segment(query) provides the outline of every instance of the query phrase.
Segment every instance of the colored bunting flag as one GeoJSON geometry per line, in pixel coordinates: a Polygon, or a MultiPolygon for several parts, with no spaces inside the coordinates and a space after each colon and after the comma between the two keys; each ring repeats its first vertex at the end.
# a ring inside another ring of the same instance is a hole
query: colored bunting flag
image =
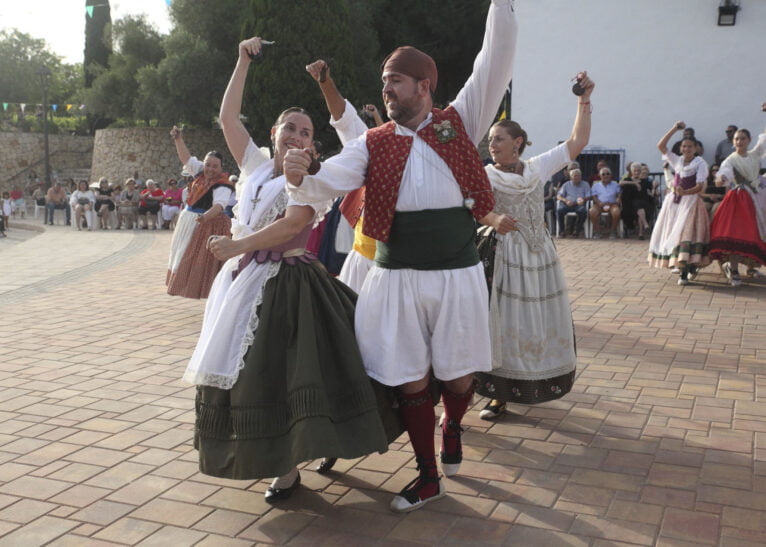
{"type": "Polygon", "coordinates": [[[24,112],[26,107],[26,103],[20,103],[21,112],[23,113],[24,112]]]}
{"type": "Polygon", "coordinates": [[[86,11],[88,16],[92,18],[93,16],[94,6],[86,6],[86,11]]]}
{"type": "Polygon", "coordinates": [[[55,104],[50,105],[55,113],[57,110],[57,106],[59,105],[55,104]]]}
{"type": "Polygon", "coordinates": [[[1,103],[3,104],[3,110],[7,112],[8,106],[9,103],[5,102],[1,103]]]}
{"type": "Polygon", "coordinates": [[[69,112],[73,106],[72,104],[67,104],[66,107],[66,111],[69,112]]]}

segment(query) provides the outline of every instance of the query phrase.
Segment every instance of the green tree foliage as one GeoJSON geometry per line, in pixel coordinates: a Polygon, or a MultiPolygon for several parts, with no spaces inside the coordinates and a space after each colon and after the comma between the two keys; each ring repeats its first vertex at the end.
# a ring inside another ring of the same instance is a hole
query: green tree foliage
{"type": "Polygon", "coordinates": [[[424,51],[433,57],[439,70],[438,86],[434,97],[435,103],[443,105],[454,99],[471,73],[474,59],[481,47],[490,0],[409,0],[403,10],[400,0],[384,0],[377,5],[377,9],[373,15],[373,25],[377,31],[382,53],[378,63],[391,51],[400,45],[411,45],[424,51]]]}
{"type": "MultiPolygon", "coordinates": [[[[249,13],[244,23],[243,36],[257,35],[277,43],[267,48],[262,60],[251,67],[242,112],[247,116],[256,142],[262,145],[268,142],[270,129],[281,111],[290,106],[302,106],[312,114],[316,129],[316,137],[326,144],[337,142],[334,131],[328,129],[326,107],[315,82],[305,71],[305,65],[318,58],[329,60],[335,81],[342,93],[351,98],[357,96],[357,69],[354,60],[349,4],[347,0],[296,0],[289,2],[278,0],[251,0],[249,13]]],[[[231,57],[236,57],[236,46],[230,52],[231,57]]]]}
{"type": "MultiPolygon", "coordinates": [[[[157,119],[159,124],[167,126],[175,124],[186,123],[204,127],[211,126],[219,108],[220,103],[227,81],[228,74],[223,73],[220,68],[230,61],[231,56],[212,48],[205,42],[183,30],[177,29],[164,40],[165,57],[156,67],[148,66],[141,69],[138,74],[139,91],[136,106],[137,115],[145,119],[157,119]]],[[[236,44],[232,47],[236,53],[236,44]]]]}
{"type": "Polygon", "coordinates": [[[139,87],[137,76],[138,72],[142,67],[156,65],[164,56],[161,36],[146,20],[145,16],[129,16],[119,20],[114,24],[113,34],[117,50],[109,57],[109,68],[101,70],[93,81],[90,89],[85,92],[86,102],[90,113],[103,119],[131,118],[135,117],[139,87]]]}
{"type": "Polygon", "coordinates": [[[157,119],[160,125],[184,123],[208,127],[213,124],[230,74],[236,60],[237,45],[241,38],[241,22],[248,9],[249,0],[173,0],[169,13],[175,25],[170,35],[163,40],[165,57],[156,67],[146,66],[138,72],[139,93],[136,105],[136,113],[139,117],[157,119]]]}
{"type": "Polygon", "coordinates": [[[109,0],[86,0],[85,27],[84,65],[85,87],[90,88],[98,74],[102,72],[108,65],[109,57],[112,51],[110,32],[111,18],[109,0]],[[92,15],[88,14],[90,8],[92,15]]]}
{"type": "Polygon", "coordinates": [[[42,90],[40,77],[35,73],[43,64],[52,71],[48,81],[48,95],[49,103],[68,103],[77,93],[80,83],[76,80],[81,73],[80,65],[69,65],[63,64],[60,57],[50,52],[44,40],[34,38],[13,28],[13,30],[0,31],[0,96],[5,102],[42,103],[42,90]]]}

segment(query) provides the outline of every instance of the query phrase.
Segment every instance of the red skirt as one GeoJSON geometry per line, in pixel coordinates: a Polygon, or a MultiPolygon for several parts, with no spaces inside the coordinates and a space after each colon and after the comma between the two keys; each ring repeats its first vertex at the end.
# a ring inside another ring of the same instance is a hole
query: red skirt
{"type": "Polygon", "coordinates": [[[207,298],[213,282],[223,263],[215,258],[206,247],[208,238],[212,235],[230,236],[231,221],[228,216],[221,214],[213,220],[200,224],[195,230],[176,271],[172,272],[168,270],[166,281],[168,294],[196,299],[207,298]]]}
{"type": "Polygon", "coordinates": [[[758,228],[754,203],[748,192],[744,189],[730,190],[721,203],[714,216],[711,227],[710,254],[712,259],[724,262],[729,260],[730,255],[737,255],[740,262],[753,266],[766,264],[766,243],[761,238],[758,228]]]}

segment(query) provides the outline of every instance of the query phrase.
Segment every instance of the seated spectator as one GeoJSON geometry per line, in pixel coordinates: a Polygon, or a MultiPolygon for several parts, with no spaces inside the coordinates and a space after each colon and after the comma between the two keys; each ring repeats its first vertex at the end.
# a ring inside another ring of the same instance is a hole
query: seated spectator
{"type": "Polygon", "coordinates": [[[599,160],[597,163],[595,172],[591,176],[588,180],[591,187],[595,183],[600,181],[601,179],[600,173],[601,169],[605,168],[610,169],[607,160],[599,160]]]}
{"type": "Polygon", "coordinates": [[[633,230],[638,222],[638,239],[645,240],[645,233],[649,228],[648,220],[654,212],[654,202],[652,182],[647,178],[642,178],[642,164],[638,162],[632,162],[630,169],[630,175],[620,181],[621,193],[620,201],[622,209],[621,216],[626,230],[633,230]]]}
{"type": "Polygon", "coordinates": [[[565,237],[565,218],[568,213],[574,212],[577,216],[575,231],[575,236],[580,237],[583,232],[584,223],[587,215],[587,208],[586,203],[591,195],[591,189],[588,184],[582,181],[582,174],[580,169],[568,169],[571,179],[563,184],[557,195],[558,205],[557,211],[558,223],[558,237],[562,238],[565,237]]]}
{"type": "Polygon", "coordinates": [[[553,181],[551,179],[545,183],[544,188],[544,210],[546,214],[548,211],[552,211],[555,209],[556,199],[556,194],[558,190],[554,185],[553,181]]]}
{"type": "Polygon", "coordinates": [[[53,226],[54,211],[57,209],[64,209],[66,213],[66,224],[71,226],[71,209],[69,200],[64,189],[58,181],[56,180],[47,193],[46,197],[47,201],[46,208],[46,222],[53,226]]]}
{"type": "Polygon", "coordinates": [[[66,182],[65,189],[67,196],[71,197],[71,195],[78,189],[78,185],[72,178],[68,178],[66,182]]]}
{"type": "MultiPolygon", "coordinates": [[[[37,187],[32,194],[32,198],[37,206],[42,207],[46,207],[46,192],[44,187],[44,183],[41,182],[37,183],[37,187]]],[[[44,216],[44,221],[46,220],[44,216]]]]}
{"type": "Polygon", "coordinates": [[[178,186],[177,180],[174,178],[170,178],[167,182],[168,186],[164,194],[164,202],[162,203],[161,210],[163,223],[162,228],[168,230],[180,212],[180,208],[182,203],[182,197],[183,191],[178,186]]]}
{"type": "Polygon", "coordinates": [[[141,229],[148,229],[148,216],[152,214],[153,220],[153,229],[157,230],[157,220],[161,204],[164,199],[164,193],[157,185],[153,179],[146,179],[146,189],[141,191],[140,196],[141,197],[138,209],[138,215],[142,222],[141,229]]]}
{"type": "Polygon", "coordinates": [[[96,197],[95,210],[99,218],[101,229],[108,229],[110,213],[116,209],[115,204],[112,198],[112,190],[109,185],[108,181],[105,177],[101,177],[95,193],[96,197]]]}
{"type": "Polygon", "coordinates": [[[4,226],[6,229],[9,228],[9,219],[12,214],[12,203],[10,199],[10,195],[7,191],[2,193],[2,217],[4,222],[4,226]]]}
{"type": "Polygon", "coordinates": [[[729,125],[725,131],[726,137],[717,144],[715,151],[714,158],[715,164],[719,165],[730,155],[735,152],[735,148],[733,142],[734,135],[739,128],[735,125],[729,125]]]}
{"type": "Polygon", "coordinates": [[[16,212],[19,212],[22,219],[25,218],[26,210],[26,201],[21,190],[15,185],[10,193],[10,199],[12,203],[12,213],[15,217],[16,212]]]}
{"type": "MultiPolygon", "coordinates": [[[[610,234],[610,238],[616,238],[621,213],[620,196],[621,188],[619,184],[612,180],[612,174],[610,168],[602,168],[599,173],[601,178],[600,182],[596,182],[591,189],[591,196],[593,203],[589,213],[590,219],[593,226],[593,238],[601,237],[600,223],[601,213],[604,212],[609,213],[605,228],[610,234]]],[[[641,168],[638,164],[634,164],[637,170],[641,168]]]]}
{"type": "Polygon", "coordinates": [[[118,222],[117,229],[120,229],[124,222],[126,229],[132,229],[138,225],[138,207],[140,199],[140,193],[136,188],[136,184],[133,178],[128,178],[125,183],[125,189],[121,192],[117,202],[118,204],[118,222]]]}
{"type": "Polygon", "coordinates": [[[695,157],[704,155],[704,149],[703,145],[700,141],[696,139],[694,129],[690,127],[686,127],[683,132],[682,138],[674,144],[672,148],[672,152],[677,155],[681,155],[681,149],[680,149],[682,141],[686,139],[692,139],[695,143],[695,157]]]}
{"type": "Polygon", "coordinates": [[[719,165],[715,164],[710,167],[709,173],[705,187],[700,195],[711,220],[711,223],[714,215],[725,195],[727,188],[724,186],[718,186],[715,181],[719,169],[719,165]]]}
{"type": "Polygon", "coordinates": [[[74,210],[75,214],[75,222],[78,230],[82,230],[82,219],[85,218],[88,231],[92,231],[92,218],[91,213],[96,201],[95,193],[89,187],[87,181],[81,180],[78,184],[78,189],[72,193],[70,200],[70,204],[74,210]]]}

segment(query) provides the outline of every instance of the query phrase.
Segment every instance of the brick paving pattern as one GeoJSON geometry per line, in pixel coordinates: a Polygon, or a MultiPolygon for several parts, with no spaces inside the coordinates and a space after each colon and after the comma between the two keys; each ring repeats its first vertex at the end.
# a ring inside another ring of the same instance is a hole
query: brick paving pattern
{"type": "Polygon", "coordinates": [[[0,249],[0,545],[167,545],[227,546],[263,544],[294,545],[589,545],[733,546],[766,544],[766,281],[746,279],[740,288],[727,287],[716,266],[706,268],[694,284],[679,288],[674,275],[645,266],[646,242],[565,240],[558,243],[570,287],[578,346],[578,378],[573,392],[560,401],[532,407],[514,406],[496,423],[479,420],[480,398],[465,419],[464,462],[459,475],[446,481],[449,496],[407,516],[389,512],[388,500],[414,476],[414,458],[402,438],[386,454],[339,462],[334,473],[321,477],[307,464],[301,488],[283,506],[271,507],[262,500],[268,481],[227,481],[200,475],[192,443],[194,390],[179,380],[196,340],[205,303],[166,296],[163,283],[171,234],[164,232],[77,232],[66,226],[37,227],[37,233],[12,228],[0,249]]]}

